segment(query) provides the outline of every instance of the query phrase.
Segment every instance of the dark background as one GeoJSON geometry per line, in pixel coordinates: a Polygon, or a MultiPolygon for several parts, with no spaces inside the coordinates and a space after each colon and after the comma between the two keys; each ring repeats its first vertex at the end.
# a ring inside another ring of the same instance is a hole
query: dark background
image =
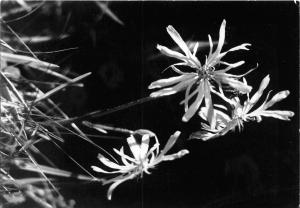
{"type": "MultiPolygon", "coordinates": [[[[50,34],[58,36],[62,30],[70,36],[62,40],[38,45],[31,44],[31,48],[43,51],[77,47],[77,50],[47,55],[39,55],[41,59],[51,61],[80,74],[90,71],[94,74],[86,79],[84,88],[70,88],[54,98],[70,116],[75,116],[95,110],[113,107],[148,96],[150,92],[147,87],[151,82],[163,77],[175,75],[171,72],[160,73],[175,60],[160,55],[156,47],[157,43],[170,47],[176,46],[164,28],[172,24],[185,40],[207,41],[209,33],[214,41],[218,40],[219,28],[223,19],[227,20],[225,50],[246,42],[252,44],[250,51],[239,51],[225,57],[228,62],[245,60],[246,64],[231,73],[240,74],[259,64],[259,68],[247,76],[247,81],[256,91],[262,79],[269,73],[271,78],[269,88],[274,93],[287,89],[291,92],[289,97],[273,107],[273,109],[292,110],[295,114],[290,123],[266,117],[261,123],[252,122],[246,123],[242,132],[231,132],[220,138],[205,142],[194,140],[187,140],[189,134],[199,129],[201,121],[196,116],[187,123],[182,123],[183,107],[178,105],[185,93],[180,93],[132,107],[103,117],[91,120],[96,123],[104,123],[135,130],[145,128],[153,131],[158,135],[162,147],[172,133],[179,129],[182,134],[173,151],[185,148],[190,149],[190,154],[179,160],[163,163],[151,171],[152,175],[144,175],[144,179],[135,179],[124,183],[115,190],[112,202],[105,199],[108,186],[103,187],[99,184],[73,182],[65,180],[58,183],[66,197],[75,199],[78,207],[90,208],[95,207],[171,207],[244,208],[291,208],[298,207],[299,164],[298,145],[299,55],[299,7],[292,1],[287,2],[113,2],[108,6],[124,23],[124,27],[105,15],[97,22],[97,16],[102,13],[93,2],[65,2],[59,7],[61,13],[57,16],[57,5],[50,1],[30,18],[11,24],[17,32],[21,29],[24,34],[50,34]]],[[[101,163],[95,159],[99,150],[77,138],[65,136],[66,143],[62,145],[65,150],[87,168],[101,163]]],[[[79,168],[53,147],[49,146],[45,151],[54,151],[57,162],[61,168],[81,173],[79,168]]],[[[111,152],[112,148],[126,145],[124,139],[107,139],[94,137],[94,141],[111,152]]],[[[199,58],[206,54],[209,48],[203,47],[198,54],[199,58]]],[[[97,132],[86,130],[91,135],[97,132]]]]}

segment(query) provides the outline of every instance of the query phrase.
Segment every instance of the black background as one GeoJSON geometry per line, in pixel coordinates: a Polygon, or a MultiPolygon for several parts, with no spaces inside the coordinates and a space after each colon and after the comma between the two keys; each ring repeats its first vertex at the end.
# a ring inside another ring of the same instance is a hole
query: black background
{"type": "MultiPolygon", "coordinates": [[[[298,207],[298,164],[298,106],[299,94],[298,90],[299,42],[299,8],[293,1],[285,2],[168,2],[112,2],[109,7],[126,25],[119,25],[105,14],[99,22],[95,20],[100,11],[93,2],[63,2],[62,7],[62,16],[54,17],[52,13],[55,7],[48,2],[50,11],[35,15],[28,27],[23,25],[28,19],[12,24],[16,32],[20,27],[24,33],[38,33],[47,26],[48,30],[60,31],[67,16],[71,15],[65,31],[71,35],[67,38],[50,44],[32,46],[44,51],[77,46],[77,50],[63,53],[39,56],[42,58],[69,68],[78,74],[90,71],[94,74],[85,80],[85,89],[71,88],[55,98],[69,115],[74,116],[100,109],[104,109],[120,105],[149,95],[148,85],[159,78],[173,76],[173,72],[160,73],[175,60],[159,55],[156,44],[160,44],[169,47],[176,46],[164,29],[169,25],[173,25],[182,36],[184,40],[207,41],[209,33],[214,41],[218,40],[219,28],[223,19],[227,20],[225,50],[246,42],[252,44],[250,51],[239,51],[225,57],[228,62],[245,60],[246,64],[231,73],[239,74],[259,64],[259,68],[247,76],[247,82],[257,90],[261,80],[269,73],[271,78],[269,88],[276,92],[287,89],[291,92],[289,97],[273,107],[273,109],[292,110],[295,114],[290,123],[265,117],[261,123],[248,122],[242,132],[231,132],[223,137],[209,141],[187,140],[189,134],[199,129],[200,119],[195,117],[188,123],[181,122],[183,107],[178,105],[185,93],[180,93],[132,107],[91,121],[98,123],[104,123],[135,130],[145,128],[153,131],[158,135],[162,147],[172,133],[179,129],[182,134],[173,151],[185,148],[190,149],[190,154],[179,160],[163,163],[151,171],[152,175],[144,175],[143,179],[135,179],[124,183],[115,190],[112,202],[105,199],[108,186],[103,187],[99,184],[74,182],[66,180],[58,183],[66,197],[75,199],[78,207],[165,207],[211,207],[287,208],[298,207]]],[[[95,159],[99,150],[79,139],[66,136],[63,148],[87,168],[92,171],[89,167],[101,163],[95,159]]],[[[56,158],[59,167],[79,173],[80,169],[53,147],[49,146],[44,151],[59,152],[51,157],[56,158]]],[[[119,139],[92,138],[95,142],[113,153],[112,148],[126,145],[125,140],[119,139]]],[[[198,56],[203,57],[208,51],[207,47],[199,51],[198,56]]]]}

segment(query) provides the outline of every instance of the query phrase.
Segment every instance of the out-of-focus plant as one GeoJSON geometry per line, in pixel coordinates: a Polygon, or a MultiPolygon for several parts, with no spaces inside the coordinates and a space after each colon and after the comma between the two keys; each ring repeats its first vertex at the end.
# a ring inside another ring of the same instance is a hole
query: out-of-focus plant
{"type": "MultiPolygon", "coordinates": [[[[58,169],[44,153],[40,151],[37,145],[42,142],[46,142],[51,143],[61,149],[59,143],[64,143],[63,132],[68,131],[92,143],[80,129],[73,122],[70,127],[57,124],[54,120],[68,117],[50,97],[69,86],[83,87],[83,83],[77,83],[90,74],[90,72],[77,77],[71,78],[62,71],[58,65],[40,60],[30,49],[25,43],[24,39],[17,34],[3,18],[2,14],[8,19],[10,14],[15,14],[14,7],[8,7],[7,11],[1,11],[1,28],[6,28],[6,33],[1,29],[0,50],[0,105],[0,184],[0,206],[4,204],[21,204],[28,199],[30,199],[43,207],[64,208],[71,208],[76,204],[72,201],[66,202],[56,186],[53,183],[53,178],[49,179],[48,176],[73,177],[74,173],[58,169]],[[39,177],[33,174],[34,178],[27,177],[20,177],[15,170],[29,171],[38,173],[39,177]],[[20,42],[23,47],[27,49],[30,55],[25,55],[17,54],[20,42]],[[48,75],[50,80],[46,82],[34,79],[44,74],[48,75]],[[23,71],[29,69],[30,73],[23,73],[23,71]],[[38,160],[35,158],[43,158],[43,161],[38,160]]],[[[29,12],[30,4],[24,1],[17,1],[22,6],[15,8],[29,12]]],[[[97,179],[91,175],[87,176],[82,175],[78,175],[76,179],[92,181],[97,179]]],[[[1,9],[5,8],[6,4],[11,2],[1,2],[1,9]]],[[[69,158],[76,162],[72,157],[68,155],[69,158]]]]}

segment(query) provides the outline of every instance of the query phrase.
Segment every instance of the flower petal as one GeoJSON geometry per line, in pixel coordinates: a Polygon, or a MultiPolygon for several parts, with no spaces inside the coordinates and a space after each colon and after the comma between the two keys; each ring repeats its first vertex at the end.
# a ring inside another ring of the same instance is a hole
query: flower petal
{"type": "Polygon", "coordinates": [[[189,139],[199,139],[203,141],[207,141],[207,140],[215,138],[219,136],[221,136],[217,133],[204,131],[199,131],[192,133],[189,137],[189,139]]]}
{"type": "Polygon", "coordinates": [[[244,61],[238,61],[240,62],[232,63],[232,64],[224,62],[222,62],[227,64],[225,65],[229,65],[224,69],[222,70],[218,70],[214,72],[217,73],[224,73],[228,71],[233,68],[236,68],[244,64],[246,62],[244,61]]]}
{"type": "Polygon", "coordinates": [[[150,138],[149,134],[146,134],[142,136],[142,141],[140,147],[140,158],[143,159],[147,156],[147,150],[148,152],[150,138]]]}
{"type": "Polygon", "coordinates": [[[111,161],[102,155],[100,154],[98,154],[98,159],[105,165],[110,168],[114,169],[118,169],[120,170],[124,168],[124,166],[121,166],[111,161]]]}
{"type": "Polygon", "coordinates": [[[160,50],[161,53],[167,56],[181,60],[186,62],[188,61],[187,57],[180,53],[176,51],[170,49],[164,46],[158,45],[157,44],[157,49],[160,50]]]}
{"type": "Polygon", "coordinates": [[[205,82],[201,81],[197,89],[198,93],[197,97],[195,101],[193,103],[188,109],[187,111],[182,118],[182,121],[185,122],[189,121],[190,119],[195,113],[199,108],[202,102],[204,95],[204,83],[205,82]]]}
{"type": "Polygon", "coordinates": [[[170,161],[180,158],[189,153],[189,151],[185,149],[184,149],[180,151],[179,152],[174,154],[168,155],[163,156],[163,159],[161,160],[166,161],[170,161]]]}
{"type": "Polygon", "coordinates": [[[252,87],[248,85],[233,78],[225,77],[223,77],[222,80],[223,83],[227,84],[233,88],[237,90],[241,93],[245,94],[250,92],[252,89],[252,87]]]}
{"type": "Polygon", "coordinates": [[[245,44],[242,44],[233,48],[232,48],[229,50],[227,51],[230,52],[238,50],[250,50],[246,47],[249,46],[251,46],[251,44],[247,43],[243,43],[245,44]]]}
{"type": "Polygon", "coordinates": [[[176,131],[173,135],[171,135],[165,146],[161,152],[163,154],[165,154],[173,147],[181,133],[180,131],[176,131]]]}
{"type": "Polygon", "coordinates": [[[127,155],[125,155],[123,147],[121,147],[120,150],[118,150],[114,148],[113,149],[117,154],[121,156],[121,159],[125,166],[129,166],[133,164],[128,163],[127,159],[128,160],[133,163],[135,164],[137,161],[135,161],[135,159],[127,155]]]}
{"type": "Polygon", "coordinates": [[[118,173],[121,171],[106,171],[96,166],[91,166],[92,169],[96,172],[98,172],[108,174],[118,173]]]}
{"type": "Polygon", "coordinates": [[[216,58],[221,59],[229,52],[240,50],[250,50],[246,47],[249,46],[251,46],[251,44],[247,43],[243,43],[245,44],[242,44],[233,48],[230,49],[230,50],[223,52],[216,57],[216,58]]]}
{"type": "Polygon", "coordinates": [[[195,76],[196,75],[190,74],[185,74],[183,75],[178,76],[174,77],[171,77],[166,79],[162,79],[152,82],[148,87],[148,89],[151,89],[160,88],[172,85],[177,83],[180,82],[184,81],[191,78],[195,76]]]}
{"type": "Polygon", "coordinates": [[[154,92],[150,94],[150,97],[156,97],[170,95],[174,94],[182,90],[188,86],[192,81],[193,83],[193,80],[197,78],[197,75],[194,75],[194,77],[191,77],[191,78],[181,82],[174,86],[167,88],[162,89],[158,91],[154,92]]]}
{"type": "Polygon", "coordinates": [[[226,22],[224,19],[223,21],[220,28],[219,33],[219,39],[217,48],[215,52],[214,53],[209,55],[206,64],[209,66],[213,66],[217,64],[219,62],[220,58],[220,53],[224,44],[225,40],[225,32],[226,22]]]}
{"type": "Polygon", "coordinates": [[[245,112],[249,112],[253,106],[254,105],[255,105],[262,95],[264,91],[268,85],[270,81],[270,78],[268,74],[262,81],[258,90],[251,98],[247,104],[245,112]]]}
{"type": "Polygon", "coordinates": [[[196,43],[193,49],[193,56],[195,56],[197,52],[199,46],[199,42],[196,42],[196,43]]]}
{"type": "Polygon", "coordinates": [[[226,20],[224,19],[221,25],[219,32],[219,40],[217,48],[215,52],[213,53],[215,54],[219,54],[221,51],[224,44],[225,38],[225,34],[226,20]]]}
{"type": "Polygon", "coordinates": [[[210,46],[209,57],[212,55],[213,45],[212,39],[210,35],[208,35],[209,43],[210,46]]]}
{"type": "Polygon", "coordinates": [[[287,96],[291,93],[287,90],[279,92],[277,94],[273,96],[271,100],[267,102],[264,106],[264,109],[270,108],[272,106],[276,103],[279,102],[287,97],[287,96]]]}
{"type": "Polygon", "coordinates": [[[124,179],[119,179],[114,182],[109,188],[107,194],[108,201],[109,200],[111,200],[112,196],[112,194],[115,188],[122,183],[126,181],[134,178],[135,176],[136,178],[136,174],[132,174],[128,176],[123,178],[124,179]]]}
{"type": "MultiPolygon", "coordinates": [[[[188,108],[188,103],[189,99],[190,91],[194,83],[193,81],[187,88],[185,92],[185,99],[179,104],[183,104],[184,102],[184,112],[187,112],[188,108]]],[[[192,94],[192,95],[198,92],[194,91],[192,94]]]]}
{"type": "Polygon", "coordinates": [[[205,81],[204,86],[204,92],[205,104],[208,109],[207,116],[207,120],[213,129],[215,128],[216,120],[215,116],[214,115],[214,110],[211,96],[210,92],[210,88],[209,83],[206,79],[205,81]]]}
{"type": "Polygon", "coordinates": [[[267,110],[269,111],[262,111],[261,116],[270,117],[277,118],[277,119],[289,121],[291,116],[292,117],[294,116],[294,112],[290,111],[286,111],[276,110],[271,111],[267,110]]]}
{"type": "Polygon", "coordinates": [[[140,150],[141,152],[140,146],[141,145],[137,144],[136,140],[131,134],[131,136],[127,138],[127,142],[134,157],[138,162],[140,159],[140,150]]]}
{"type": "Polygon", "coordinates": [[[190,50],[187,45],[183,40],[177,31],[170,25],[167,27],[167,31],[171,37],[177,44],[185,54],[188,58],[192,57],[192,55],[190,51],[190,50]]]}

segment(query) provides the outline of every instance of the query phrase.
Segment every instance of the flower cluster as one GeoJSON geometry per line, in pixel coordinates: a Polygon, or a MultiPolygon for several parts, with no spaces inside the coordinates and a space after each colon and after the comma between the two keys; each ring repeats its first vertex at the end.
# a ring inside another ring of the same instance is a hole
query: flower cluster
{"type": "Polygon", "coordinates": [[[175,58],[181,61],[170,66],[179,76],[158,80],[150,84],[148,88],[153,89],[164,88],[154,92],[149,96],[153,97],[164,96],[174,94],[185,89],[185,99],[180,103],[184,105],[185,115],[181,118],[185,122],[189,121],[197,111],[204,100],[206,106],[208,110],[208,121],[213,127],[215,124],[214,111],[211,93],[217,86],[219,93],[222,93],[222,98],[226,99],[222,89],[224,85],[234,89],[243,94],[251,92],[252,87],[238,80],[245,75],[235,75],[227,73],[230,69],[238,67],[245,63],[241,61],[234,63],[229,63],[221,60],[229,52],[240,50],[248,50],[247,46],[251,45],[247,43],[242,44],[224,52],[221,52],[225,41],[225,30],[226,22],[224,19],[220,27],[218,44],[215,51],[213,53],[213,42],[209,34],[210,51],[203,65],[196,56],[197,51],[199,44],[195,45],[192,52],[176,30],[171,26],[167,26],[167,31],[171,37],[177,44],[184,53],[184,54],[172,50],[164,46],[158,45],[157,48],[164,54],[170,57],[175,58]],[[189,66],[192,71],[188,72],[183,71],[178,68],[180,66],[189,66]],[[194,101],[190,104],[188,103],[192,100],[194,101]]]}
{"type": "Polygon", "coordinates": [[[153,168],[160,163],[164,161],[170,161],[181,157],[189,153],[189,151],[185,149],[173,154],[167,155],[168,151],[173,147],[176,141],[180,134],[177,130],[169,139],[167,143],[164,148],[160,152],[159,146],[159,142],[157,136],[153,132],[146,130],[136,130],[127,138],[127,142],[131,151],[131,155],[126,155],[122,146],[120,150],[112,149],[119,155],[122,162],[114,162],[99,153],[98,158],[102,164],[108,168],[113,169],[110,171],[104,170],[96,166],[92,166],[92,169],[97,172],[107,174],[117,174],[117,176],[103,181],[103,185],[110,184],[112,185],[108,188],[107,197],[111,201],[113,191],[117,186],[126,181],[134,178],[139,176],[143,177],[143,173],[150,174],[149,169],[153,168]],[[151,140],[152,138],[154,141],[154,143],[150,148],[151,140]],[[138,141],[139,136],[141,141],[138,141]]]}
{"type": "MultiPolygon", "coordinates": [[[[199,44],[194,44],[192,51],[178,33],[172,26],[167,26],[167,31],[171,37],[183,52],[181,53],[160,45],[157,46],[161,53],[181,61],[170,66],[177,75],[169,78],[157,80],[149,85],[148,89],[158,89],[149,96],[156,97],[171,95],[181,91],[185,90],[185,98],[180,104],[184,105],[185,113],[181,119],[185,122],[189,121],[196,113],[205,121],[201,123],[202,127],[200,131],[191,134],[190,138],[206,140],[222,136],[232,130],[243,128],[244,122],[253,121],[261,122],[262,117],[271,117],[283,120],[289,120],[295,114],[291,111],[283,110],[269,110],[274,104],[286,98],[289,94],[288,90],[279,92],[269,99],[270,91],[260,106],[253,110],[253,108],[258,102],[262,96],[270,81],[269,74],[263,79],[258,90],[250,98],[250,94],[252,87],[248,85],[244,76],[253,70],[253,69],[242,75],[234,75],[227,72],[234,68],[236,68],[244,64],[244,60],[234,63],[229,63],[221,60],[227,53],[239,50],[248,50],[249,43],[242,44],[224,52],[222,50],[225,40],[225,31],[226,21],[224,20],[221,25],[219,33],[219,39],[217,47],[213,53],[213,41],[209,35],[209,39],[210,51],[203,64],[196,56],[199,44]],[[217,96],[224,102],[220,104],[213,103],[212,99],[212,95],[217,96]],[[225,96],[225,90],[229,89],[225,96]]],[[[139,130],[135,131],[84,122],[84,125],[97,130],[103,133],[107,133],[107,130],[112,130],[117,132],[126,133],[130,135],[127,139],[127,143],[131,154],[126,154],[123,145],[119,150],[113,149],[120,159],[113,161],[99,153],[98,158],[105,169],[95,166],[91,166],[94,171],[104,174],[112,175],[111,177],[101,180],[103,185],[110,184],[107,194],[107,198],[111,200],[114,189],[123,182],[139,177],[143,177],[143,173],[150,174],[149,170],[164,161],[168,161],[180,158],[188,153],[188,150],[184,149],[174,154],[167,155],[168,151],[172,148],[180,134],[177,130],[169,139],[165,147],[161,151],[159,148],[159,142],[157,136],[152,132],[148,130],[139,130]]]]}
{"type": "Polygon", "coordinates": [[[179,76],[161,79],[151,83],[148,88],[151,89],[160,89],[150,94],[151,97],[164,96],[174,94],[185,89],[185,98],[180,104],[184,105],[185,113],[181,119],[185,122],[189,121],[197,112],[201,118],[209,123],[202,123],[202,130],[192,134],[191,138],[206,140],[226,134],[228,131],[233,130],[237,127],[241,129],[244,121],[255,120],[260,121],[262,116],[275,118],[283,120],[289,120],[295,113],[288,111],[267,110],[272,106],[289,95],[289,91],[283,91],[276,94],[271,100],[267,101],[269,94],[263,104],[255,110],[251,111],[253,106],[256,104],[270,80],[269,75],[264,78],[258,91],[249,100],[249,94],[253,88],[248,85],[244,76],[252,71],[253,69],[242,75],[235,75],[227,73],[231,69],[242,65],[246,62],[242,61],[234,63],[229,63],[221,60],[227,53],[239,50],[247,50],[250,44],[246,43],[236,46],[225,52],[221,52],[225,41],[225,31],[226,21],[223,19],[219,32],[219,41],[216,49],[213,53],[213,43],[210,35],[208,35],[210,48],[209,54],[205,59],[205,63],[201,64],[200,60],[196,56],[198,44],[195,45],[192,52],[176,30],[171,26],[167,26],[167,32],[185,54],[181,53],[160,45],[157,46],[161,53],[170,57],[175,58],[181,61],[170,66],[179,76]],[[232,88],[227,92],[238,92],[237,94],[241,96],[247,95],[248,99],[242,105],[238,96],[234,93],[229,94],[235,98],[229,99],[224,93],[223,89],[227,89],[232,88]],[[219,97],[232,107],[228,110],[226,105],[213,104],[212,99],[212,93],[219,97]],[[191,70],[187,72],[179,69],[180,65],[187,67],[191,70]],[[231,111],[231,116],[221,110],[231,111]],[[204,99],[205,106],[200,107],[204,99]],[[243,81],[238,80],[243,77],[243,81]]]}
{"type": "MultiPolygon", "coordinates": [[[[267,110],[271,107],[276,103],[286,98],[289,94],[288,90],[281,91],[276,94],[269,100],[270,90],[263,103],[259,107],[254,110],[251,110],[254,106],[260,99],[264,91],[267,87],[270,81],[269,75],[267,75],[262,81],[258,90],[250,99],[247,93],[247,98],[242,105],[238,96],[230,100],[227,101],[231,103],[232,111],[232,115],[230,116],[223,112],[221,109],[226,110],[228,109],[224,106],[220,105],[215,105],[221,110],[215,110],[214,115],[217,121],[217,125],[213,128],[203,123],[202,126],[204,130],[192,134],[191,138],[206,140],[218,137],[224,135],[231,130],[233,130],[237,127],[240,131],[243,127],[243,123],[249,121],[255,121],[260,122],[263,116],[266,117],[272,117],[277,119],[289,121],[292,116],[294,116],[294,112],[285,110],[267,110]]],[[[207,110],[204,106],[199,113],[202,118],[206,119],[207,115],[207,110]]]]}

